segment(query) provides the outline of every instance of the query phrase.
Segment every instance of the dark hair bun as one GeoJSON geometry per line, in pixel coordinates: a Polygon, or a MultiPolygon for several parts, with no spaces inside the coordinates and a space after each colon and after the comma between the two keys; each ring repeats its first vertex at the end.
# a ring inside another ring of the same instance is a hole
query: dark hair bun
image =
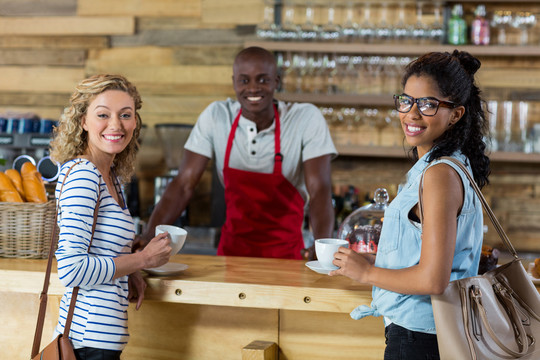
{"type": "Polygon", "coordinates": [[[469,53],[465,51],[462,51],[454,50],[452,54],[452,57],[454,57],[458,59],[460,63],[463,67],[470,75],[474,75],[477,72],[481,65],[481,62],[476,58],[469,53]]]}

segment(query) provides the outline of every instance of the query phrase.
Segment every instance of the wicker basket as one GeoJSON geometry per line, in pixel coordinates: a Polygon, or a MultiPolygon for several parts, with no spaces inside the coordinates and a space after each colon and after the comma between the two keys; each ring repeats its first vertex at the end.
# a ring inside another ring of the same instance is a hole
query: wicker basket
{"type": "Polygon", "coordinates": [[[54,218],[56,214],[55,201],[51,200],[45,203],[22,203],[0,202],[0,257],[17,258],[47,258],[53,229],[53,226],[56,226],[54,218]]]}

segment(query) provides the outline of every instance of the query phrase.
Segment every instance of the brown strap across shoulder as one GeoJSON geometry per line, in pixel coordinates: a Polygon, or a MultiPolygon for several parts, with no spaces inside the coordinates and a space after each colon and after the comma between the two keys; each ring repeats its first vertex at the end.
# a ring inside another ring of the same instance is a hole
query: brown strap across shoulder
{"type": "MultiPolygon", "coordinates": [[[[477,195],[483,207],[485,212],[490,219],[499,236],[505,245],[508,250],[516,260],[519,258],[516,251],[495,215],[489,205],[475,181],[472,175],[465,166],[462,162],[452,157],[445,156],[440,158],[440,160],[446,160],[450,161],[456,165],[462,170],[469,180],[470,183],[477,195]]],[[[420,218],[423,222],[423,188],[422,188],[425,169],[420,182],[419,191],[419,206],[420,218]]]]}
{"type": "MultiPolygon", "coordinates": [[[[56,243],[57,227],[56,223],[59,211],[59,206],[57,203],[56,208],[56,215],[54,219],[53,231],[51,238],[47,265],[44,282],[43,289],[40,295],[40,305],[32,350],[31,358],[34,358],[38,354],[43,330],[45,315],[48,298],[47,294],[50,280],[50,276],[52,265],[52,260],[54,256],[54,250],[56,243]]],[[[69,334],[79,287],[74,287],[70,304],[64,330],[64,336],[67,338],[69,334]]],[[[101,191],[99,191],[93,218],[92,233],[89,246],[88,248],[90,249],[97,221],[99,205],[100,205],[100,195],[101,191]]],[[[67,170],[61,185],[60,194],[62,193],[63,187],[68,175],[75,165],[79,164],[83,161],[78,161],[67,170]]]]}

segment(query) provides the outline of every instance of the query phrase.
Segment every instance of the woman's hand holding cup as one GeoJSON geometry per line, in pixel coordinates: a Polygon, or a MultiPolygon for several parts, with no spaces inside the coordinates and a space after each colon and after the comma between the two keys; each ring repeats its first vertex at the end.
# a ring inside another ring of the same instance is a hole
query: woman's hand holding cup
{"type": "Polygon", "coordinates": [[[145,268],[153,268],[161,266],[167,263],[171,255],[172,250],[171,245],[171,240],[170,236],[168,232],[163,232],[154,237],[145,247],[142,251],[145,256],[147,264],[146,264],[145,268]]]}

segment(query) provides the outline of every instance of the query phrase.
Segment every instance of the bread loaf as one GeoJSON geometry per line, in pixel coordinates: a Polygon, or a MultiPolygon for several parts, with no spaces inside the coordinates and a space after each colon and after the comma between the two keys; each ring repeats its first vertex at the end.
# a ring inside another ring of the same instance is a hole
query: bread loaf
{"type": "Polygon", "coordinates": [[[540,278],[540,258],[536,258],[534,262],[534,266],[533,267],[531,270],[531,275],[535,278],[540,278]]]}
{"type": "Polygon", "coordinates": [[[18,170],[14,169],[9,169],[5,171],[5,173],[10,179],[21,197],[22,197],[23,201],[25,201],[23,185],[22,182],[22,178],[18,170]]]}
{"type": "Polygon", "coordinates": [[[42,203],[47,201],[47,196],[46,191],[41,175],[37,170],[34,164],[30,162],[25,162],[21,168],[21,174],[23,183],[23,187],[25,196],[27,202],[31,202],[42,203]]]}
{"type": "Polygon", "coordinates": [[[23,202],[22,198],[16,189],[9,177],[4,173],[0,171],[0,201],[5,202],[23,202]]]}

